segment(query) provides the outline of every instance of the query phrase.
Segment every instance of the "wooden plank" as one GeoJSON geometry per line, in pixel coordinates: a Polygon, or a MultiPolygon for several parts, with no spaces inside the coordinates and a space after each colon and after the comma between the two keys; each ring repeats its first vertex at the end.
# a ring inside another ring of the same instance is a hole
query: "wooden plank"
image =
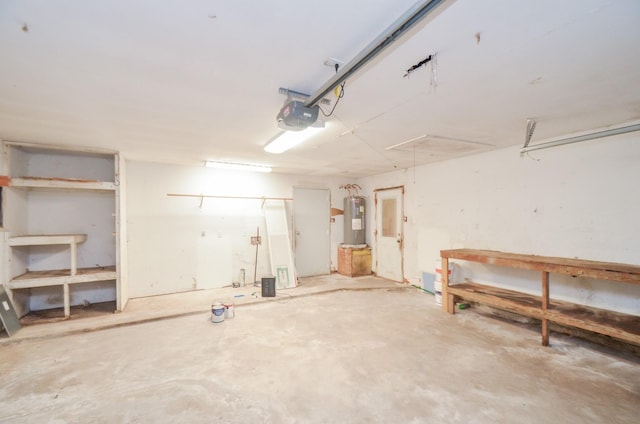
{"type": "Polygon", "coordinates": [[[15,247],[19,246],[54,245],[60,245],[81,243],[87,240],[87,234],[58,234],[56,235],[32,235],[14,236],[9,238],[9,246],[15,247]]]}
{"type": "Polygon", "coordinates": [[[63,287],[63,298],[64,310],[65,318],[70,318],[70,297],[69,284],[64,282],[63,287]]]}
{"type": "MultiPolygon", "coordinates": [[[[70,258],[71,262],[70,267],[70,274],[73,276],[77,275],[77,242],[74,240],[75,241],[70,244],[70,258]]],[[[86,240],[86,235],[84,239],[86,240]]]]}
{"type": "MultiPolygon", "coordinates": [[[[549,304],[549,273],[542,271],[542,286],[541,307],[543,311],[547,311],[549,304]]],[[[542,346],[548,346],[549,342],[549,330],[548,321],[546,317],[542,317],[542,346]]]]}
{"type": "Polygon", "coordinates": [[[7,284],[10,289],[19,289],[54,286],[66,284],[76,284],[89,282],[115,280],[117,276],[115,266],[108,267],[86,268],[81,268],[77,269],[77,275],[71,276],[71,270],[58,270],[36,271],[31,271],[14,278],[7,284]]]}
{"type": "Polygon", "coordinates": [[[563,302],[552,302],[552,308],[546,311],[546,315],[549,320],[561,325],[570,326],[620,339],[640,346],[640,317],[606,310],[563,302]]]}
{"type": "Polygon", "coordinates": [[[547,311],[542,309],[542,297],[476,283],[464,283],[448,287],[450,292],[462,298],[538,319],[573,327],[605,335],[638,345],[640,345],[640,316],[631,315],[567,302],[549,300],[547,311]]]}
{"type": "MultiPolygon", "coordinates": [[[[47,309],[35,311],[31,311],[26,315],[20,318],[20,324],[24,327],[42,324],[59,322],[68,319],[64,314],[64,307],[47,309]]],[[[103,316],[112,314],[117,310],[116,301],[110,301],[106,302],[92,303],[88,306],[83,304],[75,305],[71,305],[70,310],[70,314],[77,318],[86,318],[103,316]]]]}
{"type": "Polygon", "coordinates": [[[113,182],[108,182],[93,180],[66,179],[58,178],[23,177],[22,177],[11,179],[11,186],[18,188],[31,188],[54,189],[74,189],[87,190],[110,191],[114,191],[116,187],[113,182]]]}
{"type": "Polygon", "coordinates": [[[11,180],[12,179],[8,176],[0,176],[0,187],[6,187],[10,186],[11,180]]]}
{"type": "Polygon", "coordinates": [[[285,203],[283,200],[269,200],[264,202],[263,209],[265,220],[270,255],[271,271],[276,278],[276,289],[292,288],[297,286],[297,276],[291,246],[291,242],[286,214],[285,203]]]}
{"type": "Polygon", "coordinates": [[[11,336],[17,332],[21,327],[21,325],[16,312],[13,306],[10,298],[9,298],[2,285],[0,283],[0,319],[8,335],[11,336]]]}
{"type": "Polygon", "coordinates": [[[465,284],[454,285],[449,287],[449,293],[467,300],[485,304],[502,309],[533,317],[539,319],[543,319],[543,313],[540,307],[540,298],[536,296],[521,293],[513,291],[486,286],[474,283],[463,283],[465,284]]]}
{"type": "Polygon", "coordinates": [[[543,271],[590,278],[612,280],[630,283],[640,284],[640,266],[635,265],[578,259],[518,254],[487,250],[465,249],[454,249],[450,250],[442,250],[440,255],[444,258],[465,260],[494,265],[523,269],[543,271]]]}
{"type": "Polygon", "coordinates": [[[442,278],[442,307],[444,311],[451,314],[455,314],[455,300],[454,295],[449,292],[450,276],[448,271],[449,267],[448,258],[442,256],[441,261],[441,269],[446,271],[441,272],[442,278]]]}

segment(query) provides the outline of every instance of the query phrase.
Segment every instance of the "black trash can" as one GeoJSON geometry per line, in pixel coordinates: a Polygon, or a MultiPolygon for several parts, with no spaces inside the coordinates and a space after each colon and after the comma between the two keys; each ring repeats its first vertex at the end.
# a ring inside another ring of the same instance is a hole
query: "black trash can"
{"type": "Polygon", "coordinates": [[[276,296],[275,289],[275,277],[263,277],[261,281],[261,291],[262,297],[274,297],[276,296]]]}

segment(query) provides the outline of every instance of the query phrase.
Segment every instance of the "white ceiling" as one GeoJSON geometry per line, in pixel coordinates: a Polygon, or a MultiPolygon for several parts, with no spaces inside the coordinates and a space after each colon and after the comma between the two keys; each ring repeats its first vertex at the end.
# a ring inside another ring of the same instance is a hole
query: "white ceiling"
{"type": "Polygon", "coordinates": [[[523,143],[527,118],[538,121],[533,141],[640,119],[640,0],[460,0],[448,2],[433,16],[346,82],[345,95],[322,133],[301,146],[279,155],[265,153],[262,147],[279,132],[275,117],[286,98],[277,91],[281,87],[312,94],[334,75],[334,70],[322,63],[332,57],[348,62],[416,2],[412,0],[325,0],[320,2],[223,0],[177,2],[113,0],[103,2],[0,0],[0,137],[6,140],[103,148],[121,151],[129,159],[202,165],[206,159],[274,165],[276,172],[359,177],[523,143]],[[433,69],[426,65],[403,79],[406,68],[437,52],[437,85],[432,85],[433,69]],[[430,136],[392,150],[386,148],[426,134],[430,136]]]}

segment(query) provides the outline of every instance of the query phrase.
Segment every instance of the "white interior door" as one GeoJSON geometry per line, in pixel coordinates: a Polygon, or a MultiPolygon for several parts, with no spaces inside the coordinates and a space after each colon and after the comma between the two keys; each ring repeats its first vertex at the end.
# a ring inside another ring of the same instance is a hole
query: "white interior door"
{"type": "Polygon", "coordinates": [[[403,282],[403,243],[404,239],[403,228],[403,199],[404,187],[376,190],[375,194],[376,216],[376,274],[381,277],[400,282],[403,282]]]}
{"type": "Polygon", "coordinates": [[[295,238],[295,258],[296,268],[299,276],[303,277],[330,274],[330,193],[328,189],[316,189],[294,188],[294,216],[295,238]]]}

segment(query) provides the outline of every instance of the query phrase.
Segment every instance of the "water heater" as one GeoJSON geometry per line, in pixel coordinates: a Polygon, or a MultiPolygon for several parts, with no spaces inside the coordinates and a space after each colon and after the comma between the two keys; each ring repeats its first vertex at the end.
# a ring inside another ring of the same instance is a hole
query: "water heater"
{"type": "Polygon", "coordinates": [[[344,244],[349,245],[359,245],[366,244],[365,237],[365,198],[360,196],[351,196],[344,199],[344,244]]]}

